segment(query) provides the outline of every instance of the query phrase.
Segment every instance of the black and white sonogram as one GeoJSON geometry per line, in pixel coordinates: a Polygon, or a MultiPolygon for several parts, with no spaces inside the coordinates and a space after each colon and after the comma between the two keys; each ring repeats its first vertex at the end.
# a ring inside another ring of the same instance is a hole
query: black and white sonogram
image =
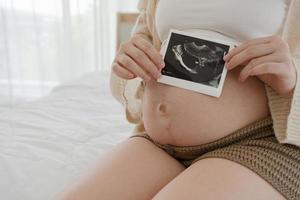
{"type": "Polygon", "coordinates": [[[225,63],[223,59],[224,55],[227,54],[233,45],[225,41],[216,40],[197,36],[181,31],[171,30],[166,46],[163,53],[164,59],[166,66],[162,71],[162,75],[158,82],[164,83],[183,88],[195,91],[209,95],[219,97],[221,94],[227,71],[225,67],[225,63]]]}

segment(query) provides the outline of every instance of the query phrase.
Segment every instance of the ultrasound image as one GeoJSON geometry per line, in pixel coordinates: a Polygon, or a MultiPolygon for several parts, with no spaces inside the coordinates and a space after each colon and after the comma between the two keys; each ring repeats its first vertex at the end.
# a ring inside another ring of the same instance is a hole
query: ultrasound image
{"type": "Polygon", "coordinates": [[[162,74],[173,77],[195,82],[214,87],[218,88],[224,67],[225,62],[223,60],[223,56],[228,52],[230,47],[226,45],[213,42],[175,33],[172,33],[168,46],[165,58],[166,67],[162,70],[162,74]]]}

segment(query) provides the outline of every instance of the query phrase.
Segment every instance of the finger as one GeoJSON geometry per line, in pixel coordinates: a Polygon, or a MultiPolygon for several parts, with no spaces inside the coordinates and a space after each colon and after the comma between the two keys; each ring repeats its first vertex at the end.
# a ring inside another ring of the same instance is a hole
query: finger
{"type": "Polygon", "coordinates": [[[143,39],[139,38],[137,39],[133,39],[132,42],[133,44],[147,55],[157,67],[158,69],[162,69],[165,65],[164,61],[161,55],[160,54],[154,47],[151,43],[143,39]]]}
{"type": "Polygon", "coordinates": [[[274,63],[270,62],[268,63],[264,63],[254,67],[243,80],[239,80],[241,81],[245,81],[249,76],[262,76],[267,74],[272,75],[277,75],[281,76],[285,73],[282,66],[282,63],[274,63]]]}
{"type": "Polygon", "coordinates": [[[144,52],[134,46],[135,45],[130,44],[127,49],[125,53],[129,56],[140,66],[152,75],[154,79],[158,79],[159,78],[161,74],[159,70],[155,65],[144,52]]]}
{"type": "Polygon", "coordinates": [[[119,65],[124,67],[124,68],[129,70],[134,74],[140,77],[146,81],[150,81],[151,79],[151,78],[141,67],[137,65],[137,63],[128,56],[125,54],[123,54],[117,57],[117,62],[119,65]]]}
{"type": "Polygon", "coordinates": [[[275,54],[271,54],[266,56],[265,56],[254,59],[251,60],[243,69],[240,73],[239,80],[241,81],[245,81],[248,76],[249,76],[249,72],[256,66],[263,64],[263,63],[274,62],[278,63],[281,62],[284,56],[284,55],[275,54]]]}
{"type": "Polygon", "coordinates": [[[254,76],[266,74],[280,75],[281,76],[285,74],[285,71],[282,63],[278,63],[268,62],[270,63],[265,63],[257,66],[252,69],[249,74],[250,76],[254,76]]]}
{"type": "Polygon", "coordinates": [[[269,43],[270,44],[260,44],[252,46],[250,46],[232,57],[232,58],[226,65],[227,69],[230,70],[252,59],[270,54],[274,53],[275,51],[275,50],[274,46],[269,43]]]}
{"type": "Polygon", "coordinates": [[[259,38],[251,40],[248,41],[240,45],[228,52],[226,56],[224,56],[224,61],[228,62],[229,61],[230,61],[232,57],[251,46],[259,44],[268,43],[272,40],[273,36],[269,36],[267,37],[259,38]]]}
{"type": "Polygon", "coordinates": [[[133,73],[119,65],[119,64],[114,62],[112,65],[112,69],[115,74],[120,77],[124,79],[131,79],[136,77],[133,73]]]}

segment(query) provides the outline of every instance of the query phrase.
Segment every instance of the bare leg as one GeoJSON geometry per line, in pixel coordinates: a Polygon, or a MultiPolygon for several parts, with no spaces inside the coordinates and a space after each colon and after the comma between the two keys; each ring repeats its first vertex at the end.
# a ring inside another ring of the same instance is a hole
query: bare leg
{"type": "Polygon", "coordinates": [[[247,168],[234,162],[228,160],[215,158],[211,158],[198,161],[187,169],[173,180],[158,193],[154,198],[154,200],[176,200],[187,199],[192,200],[196,199],[215,200],[215,199],[222,200],[263,200],[267,199],[278,200],[285,200],[285,198],[267,182],[255,173],[247,168]]]}
{"type": "Polygon", "coordinates": [[[147,140],[143,138],[131,138],[119,144],[106,155],[101,161],[99,165],[93,173],[86,177],[79,183],[75,185],[63,194],[57,199],[66,200],[115,200],[119,199],[126,200],[147,200],[152,198],[162,188],[186,168],[176,160],[147,140]]]}

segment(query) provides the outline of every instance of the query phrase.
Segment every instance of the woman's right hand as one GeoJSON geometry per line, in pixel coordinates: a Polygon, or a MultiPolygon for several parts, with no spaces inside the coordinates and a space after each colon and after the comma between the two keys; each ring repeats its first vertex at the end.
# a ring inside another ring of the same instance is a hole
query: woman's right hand
{"type": "Polygon", "coordinates": [[[130,40],[126,42],[121,44],[116,56],[114,60],[112,65],[112,69],[115,73],[115,74],[124,79],[132,79],[138,76],[147,82],[151,80],[151,78],[157,80],[160,76],[161,70],[165,65],[164,61],[162,57],[159,52],[155,49],[153,45],[142,37],[140,36],[133,36],[130,40]]]}

